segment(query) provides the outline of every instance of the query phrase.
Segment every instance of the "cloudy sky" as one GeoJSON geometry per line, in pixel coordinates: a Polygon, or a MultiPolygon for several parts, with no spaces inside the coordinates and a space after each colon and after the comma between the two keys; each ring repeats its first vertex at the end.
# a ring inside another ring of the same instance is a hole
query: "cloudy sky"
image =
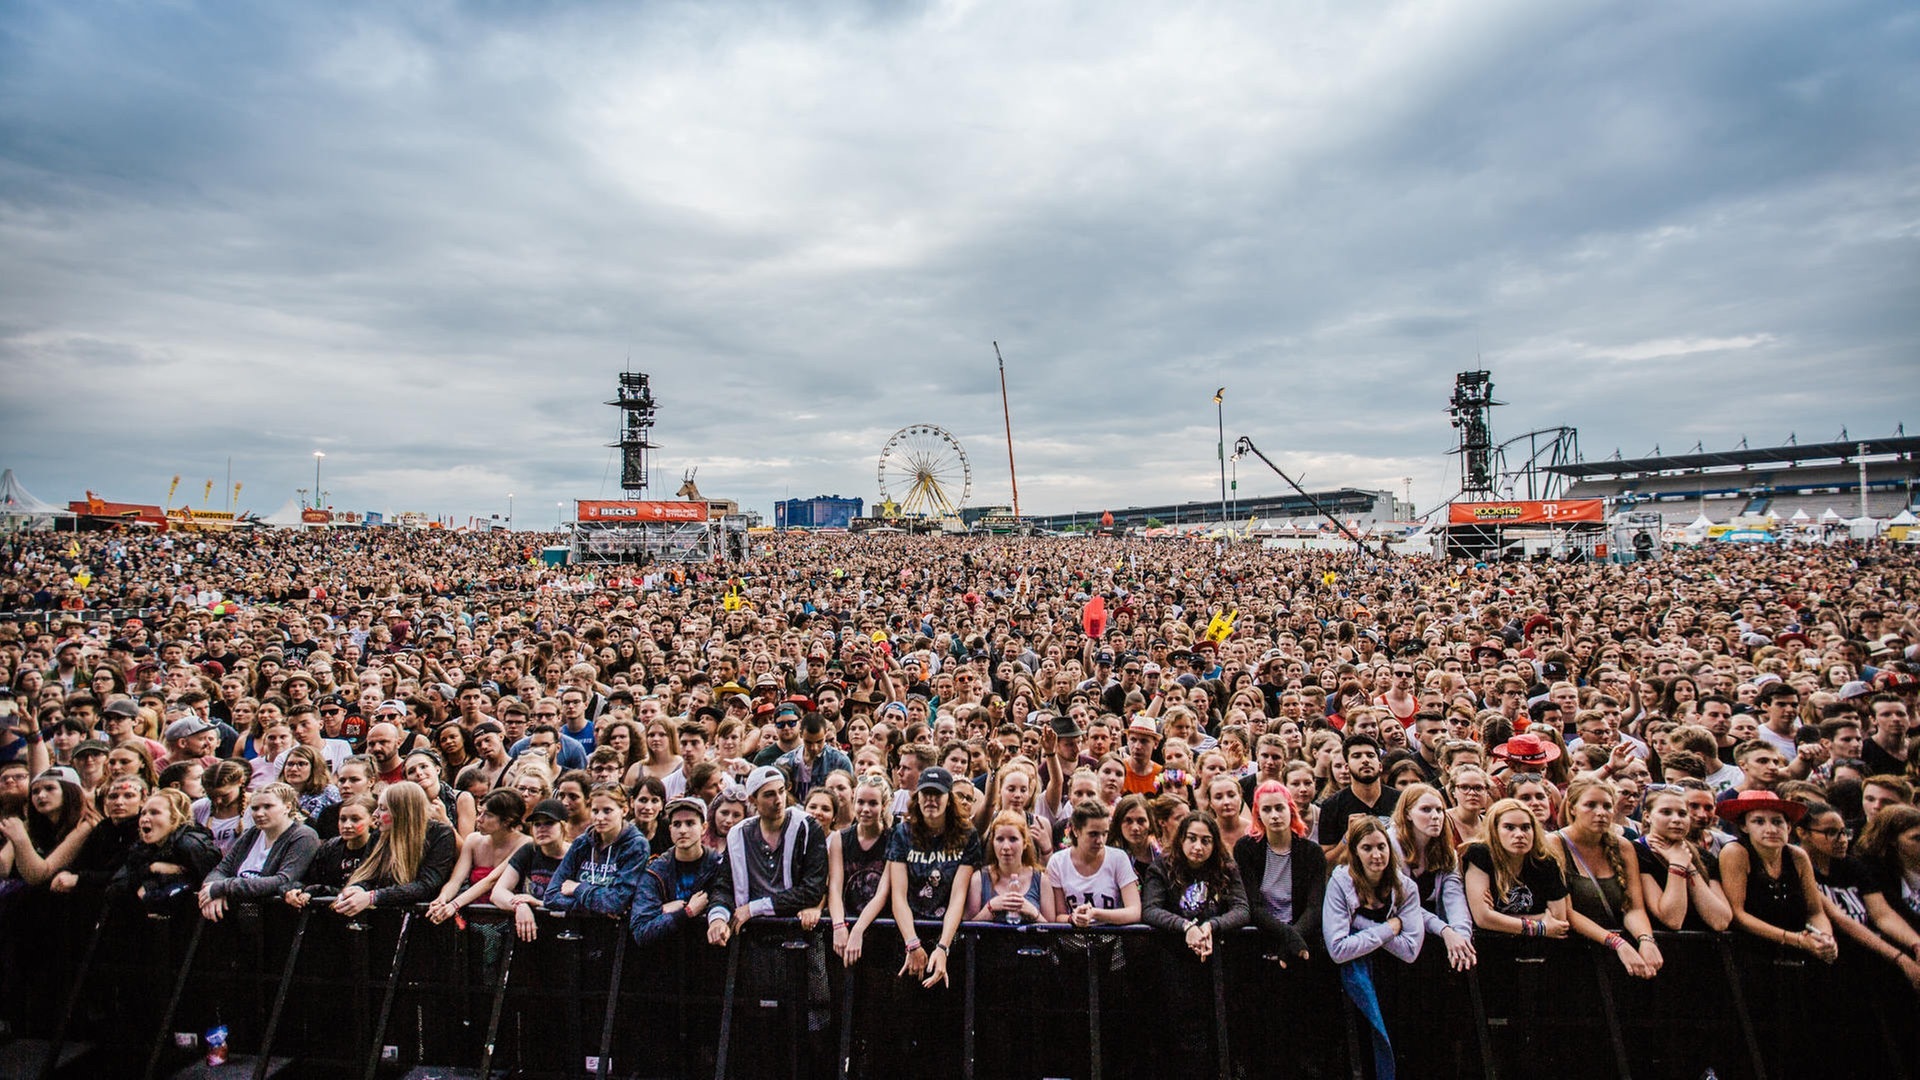
{"type": "MultiPolygon", "coordinates": [[[[1587,456],[1872,435],[1920,415],[1920,10],[1895,2],[1292,2],[1236,4],[906,3],[7,3],[0,15],[0,453],[40,497],[159,501],[175,473],[194,500],[231,465],[244,506],[268,513],[313,480],[314,449],[338,508],[504,515],[509,491],[521,526],[551,520],[559,500],[618,496],[611,386],[625,363],[652,374],[659,402],[657,492],[697,465],[703,491],[763,510],[785,495],[875,495],[875,460],[889,433],[911,423],[943,424],[971,453],[975,504],[1008,501],[994,340],[1006,355],[1024,510],[1046,512],[1216,496],[1213,389],[1225,383],[1227,438],[1246,433],[1310,486],[1412,487],[1422,508],[1454,491],[1445,403],[1455,371],[1488,366],[1503,400],[1495,435],[1574,424],[1587,456]]],[[[1280,491],[1279,479],[1241,468],[1242,494],[1280,491]]]]}

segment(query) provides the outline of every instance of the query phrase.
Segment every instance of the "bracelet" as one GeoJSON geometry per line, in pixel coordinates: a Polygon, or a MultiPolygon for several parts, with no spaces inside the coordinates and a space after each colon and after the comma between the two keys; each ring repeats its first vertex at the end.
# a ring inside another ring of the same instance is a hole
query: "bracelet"
{"type": "Polygon", "coordinates": [[[936,944],[933,951],[949,951],[949,947],[946,943],[942,942],[936,944]]]}
{"type": "Polygon", "coordinates": [[[1637,936],[1636,941],[1640,943],[1651,943],[1655,940],[1652,934],[1643,934],[1637,936]]]}
{"type": "Polygon", "coordinates": [[[1533,937],[1538,935],[1538,925],[1535,920],[1524,918],[1520,920],[1522,937],[1533,937]]]}
{"type": "Polygon", "coordinates": [[[909,940],[906,944],[906,951],[909,953],[920,949],[922,943],[920,938],[916,937],[909,940]]]}
{"type": "Polygon", "coordinates": [[[1618,950],[1624,947],[1626,943],[1624,938],[1616,932],[1609,932],[1604,939],[1604,944],[1611,949],[1618,950]]]}
{"type": "Polygon", "coordinates": [[[1669,873],[1684,880],[1690,879],[1693,875],[1693,869],[1689,866],[1685,867],[1673,866],[1669,866],[1669,873]]]}
{"type": "Polygon", "coordinates": [[[848,924],[846,920],[842,919],[838,920],[834,920],[832,924],[834,929],[838,930],[847,928],[848,924]]]}

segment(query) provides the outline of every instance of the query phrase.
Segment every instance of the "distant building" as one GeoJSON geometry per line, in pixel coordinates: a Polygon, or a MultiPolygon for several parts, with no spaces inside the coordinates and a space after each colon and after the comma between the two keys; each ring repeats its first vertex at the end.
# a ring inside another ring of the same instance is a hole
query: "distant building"
{"type": "Polygon", "coordinates": [[[780,529],[799,528],[823,528],[848,529],[854,519],[863,515],[863,501],[860,497],[844,498],[837,495],[823,495],[807,499],[792,499],[775,503],[775,527],[780,529]]]}

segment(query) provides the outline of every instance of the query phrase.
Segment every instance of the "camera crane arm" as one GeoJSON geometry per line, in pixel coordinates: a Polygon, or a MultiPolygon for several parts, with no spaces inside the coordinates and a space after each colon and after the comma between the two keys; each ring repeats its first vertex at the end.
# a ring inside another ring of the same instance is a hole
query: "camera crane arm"
{"type": "MultiPolygon", "coordinates": [[[[1292,478],[1261,452],[1248,436],[1240,436],[1235,443],[1235,455],[1252,454],[1266,464],[1294,490],[1309,501],[1315,511],[1332,523],[1339,532],[1354,542],[1361,552],[1370,552],[1364,539],[1326,510],[1313,495],[1306,491],[1292,478]]],[[[1379,556],[1384,558],[1391,556],[1383,540],[1379,556]]]]}

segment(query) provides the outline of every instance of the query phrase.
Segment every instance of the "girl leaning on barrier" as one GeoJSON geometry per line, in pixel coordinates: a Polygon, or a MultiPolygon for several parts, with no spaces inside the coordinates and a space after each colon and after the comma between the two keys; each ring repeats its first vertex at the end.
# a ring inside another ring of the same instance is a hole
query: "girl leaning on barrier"
{"type": "Polygon", "coordinates": [[[516,932],[522,941],[534,941],[538,934],[538,924],[534,912],[544,907],[543,897],[570,844],[566,823],[566,807],[557,800],[549,798],[535,804],[524,818],[532,841],[518,848],[507,861],[504,869],[494,882],[490,896],[493,906],[513,913],[516,932]]]}
{"type": "Polygon", "coordinates": [[[333,807],[336,835],[322,842],[309,863],[304,881],[292,883],[282,894],[282,899],[291,907],[299,910],[315,899],[332,899],[347,885],[351,876],[371,852],[377,832],[375,825],[377,804],[370,794],[353,794],[346,797],[333,807]]]}
{"type": "Polygon", "coordinates": [[[34,778],[30,786],[25,817],[0,817],[0,834],[7,842],[0,850],[0,874],[15,878],[29,886],[48,886],[56,875],[74,861],[98,821],[100,815],[82,793],[77,772],[68,766],[53,766],[34,778]]]}
{"type": "Polygon", "coordinates": [[[370,907],[401,907],[427,901],[445,884],[457,859],[458,843],[451,828],[430,816],[427,795],[415,782],[402,780],[389,785],[377,797],[381,831],[365,861],[350,876],[347,885],[330,905],[337,914],[356,916],[370,907]]]}
{"type": "Polygon", "coordinates": [[[1890,929],[1907,931],[1905,939],[1891,933],[1884,940],[1873,921],[1861,890],[1874,875],[1857,860],[1848,857],[1849,835],[1841,815],[1826,803],[1809,801],[1806,814],[1794,829],[1794,835],[1808,855],[1829,921],[1834,925],[1843,960],[1851,949],[1857,948],[1876,955],[1893,965],[1914,986],[1920,990],[1920,960],[1916,960],[1915,949],[1920,940],[1903,921],[1897,921],[1890,929]]]}
{"type": "Polygon", "coordinates": [[[129,853],[126,861],[109,886],[109,895],[124,898],[155,912],[190,910],[200,884],[222,858],[208,830],[192,821],[190,801],[178,790],[167,789],[151,794],[141,808],[139,820],[139,842],[129,853]]]}
{"type": "Polygon", "coordinates": [[[1109,843],[1114,818],[1103,804],[1088,799],[1073,808],[1071,844],[1047,859],[1040,899],[1041,916],[1048,922],[1064,922],[1083,929],[1097,924],[1128,925],[1142,921],[1141,887],[1132,857],[1126,851],[1109,843]]]}
{"type": "Polygon", "coordinates": [[[1569,887],[1569,916],[1574,933],[1610,948],[1631,976],[1653,979],[1665,962],[1654,939],[1642,896],[1638,848],[1614,830],[1614,810],[1620,793],[1611,782],[1582,776],[1569,785],[1564,806],[1570,824],[1552,834],[1548,847],[1559,860],[1569,887]]]}
{"type": "Polygon", "coordinates": [[[1208,1075],[1214,1021],[1214,982],[1216,965],[1210,963],[1219,940],[1250,922],[1250,909],[1240,875],[1222,845],[1218,825],[1208,813],[1200,812],[1184,818],[1176,831],[1172,850],[1149,870],[1143,894],[1143,920],[1162,932],[1162,983],[1173,1037],[1174,1073],[1181,1075],[1208,1075]]]}
{"type": "Polygon", "coordinates": [[[984,843],[957,808],[953,795],[954,779],[948,770],[936,766],[922,769],[906,817],[890,836],[886,850],[892,911],[905,946],[905,961],[899,974],[920,980],[926,988],[947,983],[948,954],[962,917],[972,879],[985,862],[984,843]],[[938,940],[929,946],[922,942],[915,928],[915,919],[942,922],[938,940]]]}
{"type": "Polygon", "coordinates": [[[1393,813],[1390,836],[1406,872],[1416,885],[1426,936],[1444,943],[1449,963],[1455,971],[1465,971],[1477,961],[1472,942],[1473,919],[1466,898],[1457,854],[1451,841],[1448,811],[1438,790],[1422,782],[1404,789],[1393,813]]]}
{"type": "Polygon", "coordinates": [[[1740,835],[1720,853],[1722,878],[1733,915],[1733,927],[1758,941],[1803,951],[1828,964],[1838,958],[1837,945],[1818,890],[1810,859],[1804,850],[1788,842],[1790,826],[1805,814],[1805,806],[1758,791],[1747,791],[1718,803],[1717,814],[1734,826],[1740,835]]]}
{"type": "Polygon", "coordinates": [[[1345,855],[1329,876],[1322,908],[1322,928],[1329,956],[1339,966],[1342,988],[1368,1024],[1377,1080],[1392,1080],[1396,1073],[1395,1059],[1374,983],[1372,962],[1381,952],[1410,965],[1417,957],[1425,937],[1426,913],[1420,905],[1418,886],[1402,869],[1388,827],[1375,817],[1357,815],[1349,825],[1341,849],[1345,855]]]}
{"type": "Polygon", "coordinates": [[[481,804],[474,831],[464,839],[454,870],[436,898],[431,902],[427,913],[429,920],[437,924],[451,918],[467,905],[490,897],[495,883],[516,851],[530,840],[520,829],[526,806],[518,792],[501,788],[487,795],[481,804]]]}
{"type": "MultiPolygon", "coordinates": [[[[1906,803],[1883,807],[1870,821],[1861,842],[1863,872],[1861,894],[1873,926],[1912,957],[1920,960],[1920,810],[1906,803]]],[[[1911,968],[1901,965],[1912,980],[1911,968]]]]}
{"type": "Polygon", "coordinates": [[[594,784],[588,799],[589,827],[573,841],[549,883],[542,899],[547,910],[623,917],[629,910],[641,873],[649,856],[647,841],[627,818],[630,802],[625,790],[617,783],[594,784]]]}
{"type": "Polygon", "coordinates": [[[1570,930],[1567,886],[1559,864],[1549,853],[1545,833],[1531,810],[1517,799],[1501,799],[1488,810],[1487,825],[1490,842],[1469,844],[1462,852],[1464,890],[1478,930],[1528,937],[1566,938],[1570,930]]]}
{"type": "Polygon", "coordinates": [[[69,867],[54,874],[49,884],[52,892],[60,893],[104,888],[125,861],[133,846],[138,843],[139,811],[150,791],[144,781],[136,775],[113,779],[97,796],[101,815],[69,867]]]}
{"type": "Polygon", "coordinates": [[[1323,849],[1311,840],[1306,821],[1296,812],[1291,787],[1281,782],[1265,781],[1256,787],[1253,798],[1255,813],[1248,833],[1234,848],[1234,861],[1250,906],[1250,921],[1265,934],[1270,957],[1281,967],[1308,959],[1312,945],[1319,941],[1327,863],[1323,849]]]}
{"type": "Polygon", "coordinates": [[[251,826],[243,832],[199,890],[199,910],[208,921],[219,921],[226,913],[229,901],[277,896],[302,880],[321,843],[316,833],[295,818],[296,798],[293,788],[283,783],[271,783],[254,792],[250,800],[251,826]]]}
{"type": "Polygon", "coordinates": [[[965,919],[1015,924],[1040,922],[1042,917],[1043,866],[1025,818],[1015,812],[1003,811],[989,822],[986,832],[989,861],[983,870],[975,875],[966,904],[965,919]]]}
{"type": "Polygon", "coordinates": [[[1690,841],[1691,815],[1685,790],[1663,786],[1649,795],[1642,811],[1647,832],[1637,844],[1641,849],[1639,864],[1643,899],[1650,918],[1662,928],[1675,931],[1686,930],[1724,931],[1732,922],[1732,912],[1719,880],[1719,860],[1690,841]]]}
{"type": "Polygon", "coordinates": [[[833,930],[833,949],[848,967],[859,961],[866,931],[887,910],[889,879],[886,860],[887,837],[894,824],[889,809],[892,797],[891,789],[883,773],[864,774],[855,784],[852,797],[854,823],[828,837],[829,884],[828,913],[833,930]],[[855,913],[849,925],[848,911],[855,913]]]}

